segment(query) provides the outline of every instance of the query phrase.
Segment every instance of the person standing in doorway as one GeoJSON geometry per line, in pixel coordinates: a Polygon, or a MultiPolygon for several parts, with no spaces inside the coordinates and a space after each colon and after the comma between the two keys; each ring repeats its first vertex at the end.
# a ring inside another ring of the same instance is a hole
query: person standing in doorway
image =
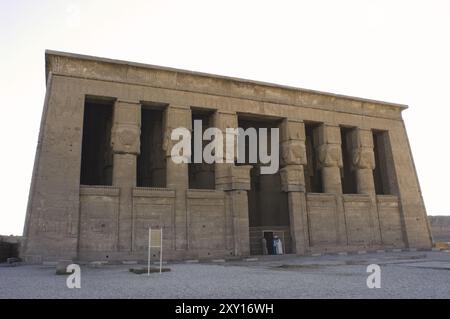
{"type": "Polygon", "coordinates": [[[283,254],[283,250],[282,243],[281,239],[277,236],[274,236],[273,247],[274,245],[274,252],[276,255],[280,255],[283,254]]]}

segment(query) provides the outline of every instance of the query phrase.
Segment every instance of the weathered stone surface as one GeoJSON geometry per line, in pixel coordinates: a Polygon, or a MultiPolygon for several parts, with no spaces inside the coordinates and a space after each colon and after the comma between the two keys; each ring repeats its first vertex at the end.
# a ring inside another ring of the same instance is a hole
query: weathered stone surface
{"type": "Polygon", "coordinates": [[[352,163],[354,169],[369,169],[373,170],[375,167],[375,159],[373,149],[373,141],[372,132],[368,130],[358,129],[354,131],[352,138],[353,149],[352,152],[352,163]]]}
{"type": "Polygon", "coordinates": [[[304,174],[304,170],[302,165],[289,165],[279,170],[280,171],[282,190],[286,192],[293,191],[300,191],[305,192],[304,174]]]}
{"type": "Polygon", "coordinates": [[[322,167],[337,167],[341,168],[343,165],[340,144],[323,144],[318,147],[318,151],[317,151],[319,166],[322,167]]]}
{"type": "MultiPolygon", "coordinates": [[[[163,257],[175,259],[222,258],[232,255],[246,256],[250,251],[249,189],[261,187],[252,182],[252,166],[229,163],[211,165],[208,169],[194,167],[197,176],[207,176],[216,183],[213,190],[189,190],[189,163],[175,164],[169,155],[175,142],[169,138],[173,129],[183,127],[192,130],[192,110],[210,114],[212,119],[211,125],[223,130],[237,127],[241,118],[275,122],[280,129],[280,176],[263,177],[284,192],[289,210],[289,225],[258,225],[258,234],[272,228],[284,234],[289,248],[298,253],[320,252],[325,250],[366,249],[361,247],[406,247],[431,248],[431,235],[401,113],[406,106],[361,99],[180,70],[55,52],[46,52],[47,90],[24,231],[25,243],[21,253],[27,261],[40,262],[44,260],[144,260],[146,255],[147,233],[149,227],[163,228],[163,257]],[[100,156],[110,156],[105,172],[111,172],[110,184],[80,186],[80,174],[82,159],[84,105],[89,98],[112,102],[113,112],[109,127],[108,152],[100,156]],[[161,131],[153,145],[161,149],[159,160],[148,173],[148,177],[157,176],[166,183],[160,188],[137,187],[137,160],[141,152],[141,110],[147,107],[158,109],[163,115],[158,127],[145,132],[161,131]],[[386,195],[376,194],[374,177],[375,161],[373,131],[385,132],[383,155],[390,164],[385,170],[389,178],[385,183],[391,191],[386,195]],[[343,143],[340,131],[342,127],[354,129],[350,140],[345,139],[350,151],[351,172],[355,174],[357,194],[342,194],[342,174],[344,167],[343,143]],[[305,193],[305,185],[319,170],[323,194],[305,193]],[[305,126],[314,123],[313,141],[307,136],[305,126]],[[311,170],[304,169],[312,162],[317,166],[311,170]]],[[[260,202],[267,206],[272,199],[268,196],[260,202]]],[[[269,194],[266,182],[261,192],[269,194]]]]}
{"type": "Polygon", "coordinates": [[[280,154],[281,166],[290,165],[304,165],[307,163],[307,159],[305,141],[305,127],[303,122],[293,121],[286,119],[280,124],[280,154]]]}
{"type": "Polygon", "coordinates": [[[430,216],[428,217],[430,224],[434,242],[450,242],[450,216],[430,216]]]}
{"type": "Polygon", "coordinates": [[[297,164],[302,165],[306,164],[307,161],[305,144],[303,140],[288,140],[281,143],[281,165],[295,165],[297,164]]]}
{"type": "Polygon", "coordinates": [[[305,139],[305,130],[303,121],[294,121],[286,119],[282,123],[280,127],[280,141],[296,140],[300,140],[304,141],[305,139]]]}
{"type": "Polygon", "coordinates": [[[219,165],[221,164],[216,164],[216,187],[223,190],[234,190],[232,189],[249,190],[250,188],[250,170],[252,167],[248,165],[241,165],[237,166],[224,163],[226,164],[219,165]]]}

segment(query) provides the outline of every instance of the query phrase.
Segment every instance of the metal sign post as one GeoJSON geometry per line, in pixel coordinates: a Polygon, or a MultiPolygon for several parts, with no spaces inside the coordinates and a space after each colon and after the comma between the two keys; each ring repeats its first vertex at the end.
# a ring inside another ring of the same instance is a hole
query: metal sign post
{"type": "Polygon", "coordinates": [[[161,227],[160,232],[160,275],[162,272],[162,252],[163,248],[162,244],[163,232],[161,227]]]}
{"type": "Polygon", "coordinates": [[[148,276],[150,276],[151,262],[151,248],[159,248],[160,254],[160,266],[159,264],[160,275],[162,272],[162,247],[163,237],[162,228],[160,229],[154,229],[153,232],[150,226],[149,230],[148,251],[148,276]]]}
{"type": "Polygon", "coordinates": [[[150,272],[151,258],[151,228],[149,228],[149,232],[148,247],[148,276],[150,276],[150,272]]]}

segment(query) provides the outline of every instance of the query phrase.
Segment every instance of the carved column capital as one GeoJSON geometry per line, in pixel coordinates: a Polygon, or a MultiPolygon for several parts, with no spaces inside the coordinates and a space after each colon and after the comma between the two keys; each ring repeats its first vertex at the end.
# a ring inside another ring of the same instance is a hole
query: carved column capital
{"type": "Polygon", "coordinates": [[[111,131],[111,145],[114,153],[131,154],[140,154],[140,140],[141,118],[141,106],[139,102],[134,102],[119,100],[117,100],[114,106],[113,125],[111,131]]]}
{"type": "Polygon", "coordinates": [[[302,121],[294,120],[287,118],[282,121],[282,122],[280,126],[280,140],[282,141],[295,140],[305,140],[305,129],[304,122],[302,121]]]}
{"type": "Polygon", "coordinates": [[[359,128],[354,131],[352,138],[353,149],[352,152],[352,161],[353,169],[369,169],[373,170],[375,167],[375,159],[373,149],[373,141],[372,132],[369,130],[364,130],[359,128]]]}
{"type": "Polygon", "coordinates": [[[324,124],[320,127],[319,134],[319,142],[316,150],[317,154],[318,168],[329,167],[336,167],[343,168],[343,163],[341,147],[341,142],[340,129],[338,126],[334,126],[326,124],[324,124]]]}
{"type": "Polygon", "coordinates": [[[307,161],[305,141],[303,140],[290,140],[281,142],[281,166],[292,165],[306,165],[307,161]]]}
{"type": "Polygon", "coordinates": [[[223,147],[223,158],[225,162],[227,158],[237,160],[237,152],[238,148],[237,137],[238,134],[236,130],[234,130],[238,128],[238,118],[236,112],[228,112],[216,111],[213,116],[213,127],[218,128],[222,132],[224,140],[223,147]],[[228,141],[232,141],[233,145],[233,148],[228,149],[227,144],[228,141]],[[232,130],[227,131],[227,129],[234,129],[232,130]]]}
{"type": "Polygon", "coordinates": [[[369,169],[373,170],[375,167],[375,162],[374,153],[372,148],[364,147],[359,147],[352,150],[352,160],[353,168],[356,169],[369,169]]]}
{"type": "Polygon", "coordinates": [[[280,126],[281,156],[281,166],[292,165],[306,165],[307,161],[305,141],[305,130],[304,123],[300,121],[294,121],[289,119],[285,119],[280,126]]]}
{"type": "Polygon", "coordinates": [[[166,157],[170,157],[172,148],[178,141],[172,141],[171,138],[172,131],[177,128],[185,128],[190,131],[192,131],[192,122],[191,111],[189,107],[175,105],[171,105],[166,108],[164,115],[163,126],[163,136],[162,149],[164,150],[166,157]]]}
{"type": "Polygon", "coordinates": [[[318,163],[320,168],[327,167],[337,167],[342,168],[343,164],[341,148],[340,144],[323,144],[318,146],[317,151],[317,157],[318,163]]]}

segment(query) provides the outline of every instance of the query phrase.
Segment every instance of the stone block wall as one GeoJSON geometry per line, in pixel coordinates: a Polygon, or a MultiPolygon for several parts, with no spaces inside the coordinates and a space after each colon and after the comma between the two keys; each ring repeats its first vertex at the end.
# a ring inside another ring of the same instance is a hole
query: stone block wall
{"type": "Polygon", "coordinates": [[[250,250],[252,255],[263,255],[262,239],[264,231],[273,232],[273,234],[278,236],[282,241],[284,253],[292,253],[292,241],[290,231],[290,226],[260,226],[258,227],[250,227],[250,250]]]}
{"type": "Polygon", "coordinates": [[[315,250],[354,249],[361,247],[402,247],[431,248],[431,233],[401,113],[407,106],[246,80],[113,60],[49,51],[46,55],[47,86],[24,231],[25,241],[23,253],[27,260],[33,262],[54,259],[126,259],[145,258],[146,236],[149,227],[164,227],[164,248],[168,257],[176,259],[215,256],[247,256],[255,237],[250,229],[249,218],[248,192],[251,188],[250,166],[236,166],[232,164],[215,164],[215,190],[189,190],[188,163],[174,164],[170,157],[170,131],[181,126],[192,130],[192,110],[207,110],[212,117],[212,125],[221,129],[236,128],[240,116],[252,119],[266,119],[280,123],[281,191],[286,192],[289,212],[289,240],[292,252],[301,254],[315,250]],[[83,129],[83,111],[86,100],[93,98],[111,101],[113,109],[111,133],[112,171],[112,185],[80,186],[80,175],[83,129]],[[144,105],[157,105],[162,112],[162,141],[153,144],[163,147],[158,168],[164,167],[166,186],[161,188],[136,187],[137,158],[140,154],[141,110],[144,105]],[[375,162],[372,135],[373,131],[384,132],[385,159],[393,164],[388,167],[390,194],[382,196],[375,191],[373,173],[375,162]],[[317,140],[311,146],[317,151],[315,169],[320,170],[324,193],[306,193],[305,168],[311,158],[306,153],[305,123],[314,123],[317,140]],[[353,128],[347,140],[351,154],[350,170],[356,177],[357,194],[343,194],[341,173],[343,168],[341,129],[353,128]]]}
{"type": "Polygon", "coordinates": [[[430,224],[434,242],[450,242],[450,216],[428,216],[430,224]]]}

